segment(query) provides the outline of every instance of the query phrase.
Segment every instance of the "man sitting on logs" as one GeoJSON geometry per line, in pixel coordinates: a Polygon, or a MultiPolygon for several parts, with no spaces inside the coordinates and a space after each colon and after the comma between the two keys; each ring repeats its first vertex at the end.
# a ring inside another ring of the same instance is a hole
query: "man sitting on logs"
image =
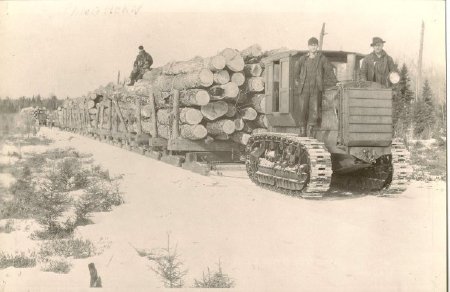
{"type": "Polygon", "coordinates": [[[133,66],[133,70],[131,73],[130,78],[130,82],[127,86],[132,86],[137,80],[142,79],[143,76],[146,71],[150,70],[151,65],[153,64],[153,60],[150,54],[145,51],[143,45],[139,46],[139,53],[137,56],[133,66]]]}
{"type": "Polygon", "coordinates": [[[298,62],[297,73],[297,84],[300,95],[299,105],[300,109],[300,136],[307,136],[312,137],[312,131],[317,124],[319,119],[320,111],[321,98],[323,90],[324,90],[328,84],[332,86],[338,83],[331,64],[327,58],[318,51],[318,42],[317,38],[313,37],[308,40],[308,48],[309,52],[301,57],[298,62]]]}

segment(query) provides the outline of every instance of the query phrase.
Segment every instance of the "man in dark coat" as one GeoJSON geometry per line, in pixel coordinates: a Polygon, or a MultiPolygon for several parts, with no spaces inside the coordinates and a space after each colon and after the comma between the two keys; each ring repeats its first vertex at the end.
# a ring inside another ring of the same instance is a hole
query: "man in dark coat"
{"type": "Polygon", "coordinates": [[[383,49],[385,41],[378,37],[374,37],[371,45],[373,49],[373,52],[364,58],[362,64],[360,74],[361,79],[365,81],[371,81],[379,83],[387,87],[391,85],[389,78],[389,74],[392,72],[396,72],[398,71],[392,59],[383,49]]]}
{"type": "Polygon", "coordinates": [[[328,85],[334,86],[337,82],[331,63],[328,60],[322,53],[318,51],[318,39],[313,37],[308,40],[308,48],[309,52],[301,57],[298,62],[297,74],[299,74],[296,81],[296,85],[297,89],[300,94],[299,106],[300,136],[312,136],[314,127],[317,126],[320,116],[320,109],[322,97],[322,93],[328,85]]]}
{"type": "Polygon", "coordinates": [[[133,85],[137,80],[142,79],[143,76],[146,71],[150,70],[151,65],[153,64],[153,60],[150,54],[145,51],[143,46],[139,46],[139,53],[137,56],[133,66],[133,70],[130,76],[130,83],[127,85],[129,86],[133,85]]]}

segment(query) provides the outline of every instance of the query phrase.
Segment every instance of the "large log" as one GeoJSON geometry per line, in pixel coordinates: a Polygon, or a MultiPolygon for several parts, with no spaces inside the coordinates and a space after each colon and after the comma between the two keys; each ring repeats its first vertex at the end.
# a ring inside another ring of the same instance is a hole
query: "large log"
{"type": "Polygon", "coordinates": [[[245,82],[245,77],[243,73],[241,72],[236,72],[232,74],[231,81],[237,85],[240,86],[244,84],[245,82]]]}
{"type": "Polygon", "coordinates": [[[204,138],[208,135],[207,130],[203,125],[191,125],[185,124],[180,126],[180,134],[183,138],[191,140],[199,140],[204,138]]]}
{"type": "Polygon", "coordinates": [[[240,54],[244,59],[247,62],[251,61],[253,59],[258,58],[262,56],[262,49],[260,45],[256,44],[253,45],[241,51],[240,54]]]}
{"type": "Polygon", "coordinates": [[[90,100],[86,100],[85,104],[85,108],[87,109],[91,109],[95,107],[95,102],[96,101],[92,100],[88,99],[90,100]]]}
{"type": "Polygon", "coordinates": [[[226,62],[225,58],[221,55],[217,55],[209,58],[196,57],[192,59],[187,61],[183,61],[171,62],[167,64],[162,67],[162,73],[168,75],[175,75],[188,73],[198,71],[205,68],[214,72],[221,70],[225,67],[226,62]]]}
{"type": "Polygon", "coordinates": [[[250,100],[250,103],[253,108],[259,113],[265,113],[266,109],[266,105],[265,94],[257,94],[253,96],[252,96],[250,100]]]}
{"type": "Polygon", "coordinates": [[[208,69],[200,69],[202,70],[184,74],[174,75],[161,75],[156,78],[155,85],[162,91],[172,91],[173,89],[182,90],[186,89],[204,87],[210,87],[213,83],[213,73],[208,69]]]}
{"type": "Polygon", "coordinates": [[[257,77],[261,76],[263,70],[260,64],[246,64],[244,67],[244,71],[246,76],[251,77],[257,77]]]}
{"type": "Polygon", "coordinates": [[[257,114],[256,110],[251,107],[247,107],[245,108],[239,109],[239,114],[242,119],[246,120],[250,120],[252,121],[256,119],[257,118],[257,114]]]}
{"type": "Polygon", "coordinates": [[[247,91],[252,92],[260,92],[264,90],[264,79],[261,77],[252,77],[247,79],[247,83],[246,87],[247,91]]]}
{"type": "Polygon", "coordinates": [[[212,135],[227,134],[232,134],[235,130],[235,126],[234,121],[226,119],[221,119],[223,120],[220,120],[209,122],[206,125],[207,132],[212,135]]]}
{"type": "Polygon", "coordinates": [[[211,97],[211,100],[220,100],[224,99],[224,91],[225,91],[220,85],[216,85],[209,88],[208,91],[211,97]]]}
{"type": "Polygon", "coordinates": [[[219,71],[214,73],[214,83],[221,85],[224,84],[228,83],[230,80],[230,76],[227,70],[221,70],[219,71]]]}
{"type": "Polygon", "coordinates": [[[231,140],[232,140],[237,143],[244,145],[247,145],[248,143],[248,141],[251,136],[250,134],[242,132],[236,132],[230,135],[231,140]]]}
{"type": "Polygon", "coordinates": [[[237,51],[233,49],[227,48],[221,52],[221,55],[225,57],[226,61],[226,67],[230,70],[234,72],[238,72],[243,70],[244,66],[245,65],[244,60],[241,55],[237,51]]]}
{"type": "Polygon", "coordinates": [[[153,68],[148,71],[144,73],[143,78],[144,80],[148,80],[151,84],[154,84],[155,83],[157,78],[162,74],[162,68],[160,67],[156,67],[158,68],[153,68]]]}
{"type": "Polygon", "coordinates": [[[180,102],[182,105],[189,106],[202,106],[208,104],[210,100],[210,97],[207,91],[202,89],[190,89],[186,90],[180,91],[180,102]]]}
{"type": "Polygon", "coordinates": [[[216,102],[212,102],[206,105],[201,107],[201,112],[205,118],[211,121],[215,120],[220,117],[224,116],[228,111],[228,105],[226,102],[222,101],[218,101],[216,102]]]}
{"type": "Polygon", "coordinates": [[[229,82],[229,83],[222,85],[221,84],[221,88],[225,91],[223,93],[223,97],[229,99],[234,99],[238,96],[239,92],[239,90],[238,85],[233,82],[229,82]]]}
{"type": "MultiPolygon", "coordinates": [[[[200,110],[192,108],[181,108],[179,111],[179,120],[181,123],[193,125],[199,124],[203,118],[203,116],[200,110]]],[[[170,125],[173,118],[172,110],[170,109],[161,109],[157,111],[157,117],[158,123],[166,125],[170,125]]]]}
{"type": "Polygon", "coordinates": [[[130,86],[128,87],[128,91],[131,95],[132,94],[143,96],[148,96],[151,90],[152,84],[150,81],[143,79],[139,80],[132,86],[130,86]]]}

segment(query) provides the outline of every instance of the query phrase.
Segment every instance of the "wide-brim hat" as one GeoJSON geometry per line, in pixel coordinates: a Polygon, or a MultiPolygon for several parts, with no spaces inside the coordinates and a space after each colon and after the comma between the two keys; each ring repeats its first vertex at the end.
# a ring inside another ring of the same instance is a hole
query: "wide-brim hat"
{"type": "Polygon", "coordinates": [[[379,37],[373,37],[373,38],[372,42],[370,46],[373,46],[379,43],[384,43],[386,42],[379,37]]]}

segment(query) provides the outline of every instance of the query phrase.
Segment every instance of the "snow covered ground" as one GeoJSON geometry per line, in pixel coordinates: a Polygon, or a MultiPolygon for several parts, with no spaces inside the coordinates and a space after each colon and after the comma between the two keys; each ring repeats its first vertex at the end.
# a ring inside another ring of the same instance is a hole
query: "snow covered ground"
{"type": "MultiPolygon", "coordinates": [[[[162,283],[151,269],[151,262],[139,256],[133,247],[154,250],[166,247],[168,233],[189,272],[185,279],[186,286],[192,286],[194,278],[200,279],[207,267],[214,268],[220,259],[223,271],[233,278],[238,291],[444,291],[446,280],[446,186],[444,182],[423,183],[414,181],[405,193],[391,197],[362,196],[334,197],[317,200],[299,199],[264,190],[251,183],[249,179],[236,177],[203,176],[109,145],[79,135],[43,128],[39,134],[55,140],[49,147],[73,147],[82,152],[92,153],[95,161],[114,174],[124,174],[120,189],[124,192],[125,204],[108,213],[97,213],[93,218],[94,224],[76,228],[77,236],[104,243],[104,252],[92,258],[73,261],[73,269],[66,275],[42,272],[37,268],[0,270],[0,291],[16,291],[34,287],[33,291],[66,290],[76,291],[89,286],[88,262],[95,262],[105,288],[118,291],[151,291],[163,289],[162,283]]],[[[27,240],[20,231],[0,235],[0,245],[6,244],[23,248],[23,241],[27,240]]]]}

